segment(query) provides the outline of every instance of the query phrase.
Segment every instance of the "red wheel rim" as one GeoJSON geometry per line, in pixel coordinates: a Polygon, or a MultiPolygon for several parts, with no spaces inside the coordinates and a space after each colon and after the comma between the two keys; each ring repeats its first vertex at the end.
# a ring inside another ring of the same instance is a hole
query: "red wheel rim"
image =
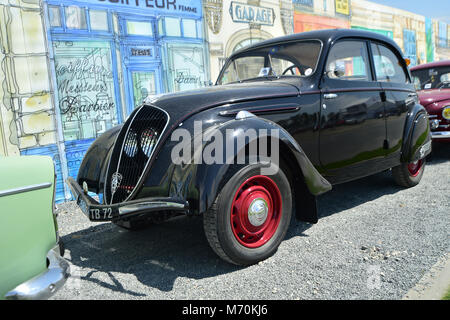
{"type": "Polygon", "coordinates": [[[263,245],[272,238],[276,231],[281,220],[282,206],[281,194],[275,182],[267,176],[258,175],[250,178],[240,185],[236,192],[232,202],[231,211],[231,227],[235,237],[243,246],[251,248],[256,248],[263,245]]]}
{"type": "Polygon", "coordinates": [[[411,176],[416,177],[420,172],[422,168],[423,162],[422,160],[417,160],[419,161],[409,163],[408,166],[408,170],[411,176]]]}

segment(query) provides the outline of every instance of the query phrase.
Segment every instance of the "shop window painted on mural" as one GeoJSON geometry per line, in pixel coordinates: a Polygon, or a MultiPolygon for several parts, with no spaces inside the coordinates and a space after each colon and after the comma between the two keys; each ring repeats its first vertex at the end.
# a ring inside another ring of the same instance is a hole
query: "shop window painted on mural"
{"type": "Polygon", "coordinates": [[[55,57],[55,69],[57,85],[59,105],[64,136],[65,140],[77,140],[95,138],[118,123],[116,106],[110,46],[108,42],[96,42],[82,41],[76,42],[54,41],[53,45],[55,57]]]}
{"type": "Polygon", "coordinates": [[[147,97],[151,96],[156,94],[156,81],[154,72],[132,72],[132,73],[134,104],[136,106],[140,105],[147,97]]]}
{"type": "Polygon", "coordinates": [[[87,29],[86,14],[85,10],[86,9],[75,6],[68,6],[70,7],[65,7],[65,20],[67,28],[72,29],[87,29]]]}
{"type": "Polygon", "coordinates": [[[152,26],[150,22],[146,21],[128,21],[126,22],[127,30],[127,34],[131,35],[140,36],[151,36],[153,35],[152,26]]]}
{"type": "Polygon", "coordinates": [[[108,18],[108,14],[104,11],[95,10],[91,10],[89,11],[90,21],[90,26],[91,30],[100,31],[109,31],[108,18]]]}
{"type": "Polygon", "coordinates": [[[197,32],[196,21],[192,19],[182,19],[183,37],[197,38],[197,32]]]}
{"type": "Polygon", "coordinates": [[[203,47],[194,45],[190,46],[175,46],[168,46],[169,66],[169,81],[170,91],[179,91],[193,89],[205,86],[207,80],[203,47]]]}
{"type": "Polygon", "coordinates": [[[61,8],[57,6],[49,6],[48,12],[49,10],[49,16],[50,26],[53,27],[60,27],[62,26],[60,10],[61,8]]]}
{"type": "Polygon", "coordinates": [[[181,36],[180,19],[178,18],[166,17],[165,20],[165,35],[168,36],[179,37],[181,36]]]}

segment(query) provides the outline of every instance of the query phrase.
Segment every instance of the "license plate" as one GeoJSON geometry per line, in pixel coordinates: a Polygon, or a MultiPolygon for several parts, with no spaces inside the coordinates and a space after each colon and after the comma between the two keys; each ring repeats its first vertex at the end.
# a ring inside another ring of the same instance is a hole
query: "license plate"
{"type": "Polygon", "coordinates": [[[107,221],[112,220],[113,217],[112,212],[112,208],[107,208],[97,208],[89,209],[89,216],[90,220],[95,221],[107,221]]]}
{"type": "Polygon", "coordinates": [[[112,220],[113,216],[113,212],[112,208],[108,207],[102,208],[88,208],[88,207],[85,201],[81,198],[79,198],[78,203],[79,206],[83,213],[88,216],[88,218],[92,221],[108,221],[112,220]]]}

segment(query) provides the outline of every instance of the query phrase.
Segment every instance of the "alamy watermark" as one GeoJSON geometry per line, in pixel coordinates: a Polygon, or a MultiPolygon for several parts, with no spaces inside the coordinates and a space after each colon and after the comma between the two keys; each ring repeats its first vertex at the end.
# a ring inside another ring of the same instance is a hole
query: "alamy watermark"
{"type": "Polygon", "coordinates": [[[179,142],[173,148],[171,154],[172,163],[180,165],[183,164],[253,164],[260,163],[264,165],[261,168],[261,174],[266,175],[272,175],[277,173],[279,165],[279,138],[280,134],[278,129],[255,129],[251,128],[247,129],[238,128],[221,130],[213,126],[203,131],[203,125],[202,121],[195,121],[194,126],[193,135],[189,130],[182,128],[178,128],[172,132],[171,141],[179,142]]]}

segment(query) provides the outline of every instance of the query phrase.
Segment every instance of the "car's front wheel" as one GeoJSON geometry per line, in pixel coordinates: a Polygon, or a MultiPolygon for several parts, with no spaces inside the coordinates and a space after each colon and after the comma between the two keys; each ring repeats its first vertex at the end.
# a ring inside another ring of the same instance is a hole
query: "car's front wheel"
{"type": "Polygon", "coordinates": [[[420,181],[423,175],[425,167],[426,161],[425,159],[421,159],[414,162],[407,163],[403,163],[396,167],[392,168],[392,172],[394,179],[398,185],[406,187],[412,187],[417,185],[420,181]]]}
{"type": "Polygon", "coordinates": [[[269,176],[261,175],[260,171],[262,164],[253,164],[245,167],[233,175],[216,198],[213,204],[203,218],[206,237],[211,247],[220,257],[229,262],[239,265],[251,265],[267,258],[274,254],[284,237],[290,222],[292,212],[292,195],[288,179],[281,169],[274,175],[269,176]]]}

